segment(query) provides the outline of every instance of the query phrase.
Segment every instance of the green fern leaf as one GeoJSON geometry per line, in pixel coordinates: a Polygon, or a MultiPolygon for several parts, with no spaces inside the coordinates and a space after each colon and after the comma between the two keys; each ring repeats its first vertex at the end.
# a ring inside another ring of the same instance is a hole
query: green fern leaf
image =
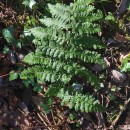
{"type": "Polygon", "coordinates": [[[93,3],[96,0],[76,0],[69,5],[65,5],[58,3],[56,5],[48,4],[49,12],[50,10],[51,16],[49,17],[45,17],[40,20],[42,26],[33,28],[29,30],[34,37],[33,43],[34,43],[36,48],[35,52],[30,53],[24,57],[23,61],[30,66],[28,67],[21,72],[20,77],[27,80],[30,79],[35,79],[39,83],[50,84],[48,91],[47,90],[48,95],[53,95],[57,96],[62,99],[62,105],[68,103],[69,108],[73,108],[77,111],[80,110],[83,112],[89,112],[100,111],[103,109],[99,103],[92,95],[88,94],[84,95],[81,93],[76,93],[74,88],[70,94],[69,88],[73,88],[71,84],[78,82],[80,79],[83,85],[88,81],[93,88],[94,86],[96,90],[100,89],[100,82],[98,77],[91,69],[91,65],[96,63],[103,64],[103,59],[99,53],[99,49],[103,49],[105,47],[100,40],[96,37],[96,33],[102,31],[98,23],[102,19],[103,15],[101,11],[96,9],[93,3]],[[59,91],[61,88],[68,88],[68,90],[59,91]]]}

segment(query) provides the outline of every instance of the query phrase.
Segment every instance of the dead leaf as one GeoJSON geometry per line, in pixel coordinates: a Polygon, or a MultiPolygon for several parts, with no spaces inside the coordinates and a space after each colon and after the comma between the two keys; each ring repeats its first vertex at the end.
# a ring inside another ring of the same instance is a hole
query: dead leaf
{"type": "Polygon", "coordinates": [[[124,36],[118,33],[117,32],[114,38],[114,40],[116,40],[118,42],[128,42],[129,40],[124,36]]]}

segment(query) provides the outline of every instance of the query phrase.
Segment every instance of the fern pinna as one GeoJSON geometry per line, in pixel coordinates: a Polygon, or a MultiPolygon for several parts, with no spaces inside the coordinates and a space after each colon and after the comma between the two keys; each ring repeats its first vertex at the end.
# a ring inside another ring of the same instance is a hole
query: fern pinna
{"type": "Polygon", "coordinates": [[[97,49],[101,49],[104,47],[100,40],[95,36],[95,33],[99,32],[100,28],[97,23],[102,17],[102,12],[98,10],[91,4],[95,0],[75,0],[73,4],[72,2],[69,6],[57,3],[56,5],[48,4],[49,9],[51,14],[51,18],[45,17],[40,19],[42,26],[30,29],[31,33],[35,38],[33,41],[36,47],[36,51],[30,53],[24,58],[24,62],[30,64],[28,65],[32,65],[26,69],[21,73],[20,77],[23,79],[31,79],[36,78],[37,82],[44,83],[48,82],[51,84],[48,90],[52,95],[54,94],[61,98],[64,102],[66,97],[70,97],[65,101],[71,104],[71,109],[72,105],[76,110],[79,110],[88,112],[95,111],[100,111],[101,107],[98,101],[93,98],[90,94],[74,93],[69,93],[69,87],[67,86],[72,86],[72,83],[78,82],[78,79],[83,79],[82,84],[88,81],[91,85],[97,88],[100,88],[100,84],[97,76],[91,72],[90,68],[92,67],[88,68],[91,64],[95,63],[99,63],[101,64],[103,60],[98,52],[96,52],[97,49]],[[61,91],[64,87],[65,92],[61,91]],[[57,91],[50,91],[54,89],[57,91]]]}

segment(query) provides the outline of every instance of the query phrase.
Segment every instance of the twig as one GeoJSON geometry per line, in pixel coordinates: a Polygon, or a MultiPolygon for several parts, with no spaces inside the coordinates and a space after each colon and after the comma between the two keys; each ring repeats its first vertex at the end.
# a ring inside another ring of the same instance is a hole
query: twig
{"type": "MultiPolygon", "coordinates": [[[[45,127],[49,129],[49,130],[53,130],[48,127],[55,128],[57,128],[61,125],[63,124],[61,123],[60,123],[56,125],[51,125],[41,126],[37,126],[29,127],[25,127],[24,130],[34,129],[39,128],[44,128],[45,127]]],[[[57,129],[57,130],[58,130],[59,129],[57,129]]]]}
{"type": "MultiPolygon", "coordinates": [[[[45,126],[44,127],[47,127],[47,123],[42,118],[40,114],[37,113],[38,116],[44,124],[45,126]]],[[[30,129],[30,127],[28,127],[27,129],[30,129]]],[[[51,130],[50,128],[47,129],[51,130]]],[[[43,126],[42,126],[43,127],[43,126]]],[[[40,128],[41,128],[41,127],[40,128]]]]}
{"type": "Polygon", "coordinates": [[[49,121],[47,116],[44,114],[46,113],[40,112],[40,114],[46,121],[49,125],[51,125],[50,121],[49,121]]]}
{"type": "MultiPolygon", "coordinates": [[[[5,77],[10,75],[10,73],[5,73],[7,74],[0,75],[0,78],[5,77]]],[[[17,73],[21,71],[15,71],[17,73]]]]}
{"type": "Polygon", "coordinates": [[[121,110],[116,118],[112,123],[110,127],[111,129],[114,128],[114,127],[117,123],[123,113],[127,108],[127,106],[130,102],[130,97],[129,99],[125,101],[124,105],[124,109],[121,110]]]}
{"type": "Polygon", "coordinates": [[[54,124],[55,126],[56,124],[54,117],[53,111],[51,110],[52,117],[54,124]]]}
{"type": "Polygon", "coordinates": [[[29,129],[33,130],[31,129],[41,128],[45,128],[45,127],[49,129],[49,130],[53,130],[47,127],[54,127],[52,128],[57,127],[59,126],[57,125],[52,125],[50,126],[37,126],[29,127],[25,127],[24,130],[29,130],[29,129]]]}
{"type": "Polygon", "coordinates": [[[45,125],[47,125],[48,122],[45,117],[44,118],[41,114],[37,113],[38,116],[45,125]]]}
{"type": "Polygon", "coordinates": [[[102,112],[98,112],[96,113],[98,120],[98,127],[101,128],[101,127],[106,128],[105,121],[103,115],[103,113],[102,112]]]}
{"type": "Polygon", "coordinates": [[[106,17],[107,15],[107,14],[105,9],[102,3],[100,3],[105,15],[106,17]]]}
{"type": "Polygon", "coordinates": [[[38,92],[39,95],[45,97],[45,95],[40,92],[38,92]]]}
{"type": "Polygon", "coordinates": [[[67,130],[71,130],[71,129],[68,124],[65,124],[65,126],[69,129],[67,130]]]}
{"type": "Polygon", "coordinates": [[[5,77],[11,74],[8,73],[6,74],[0,75],[0,78],[5,77]]]}

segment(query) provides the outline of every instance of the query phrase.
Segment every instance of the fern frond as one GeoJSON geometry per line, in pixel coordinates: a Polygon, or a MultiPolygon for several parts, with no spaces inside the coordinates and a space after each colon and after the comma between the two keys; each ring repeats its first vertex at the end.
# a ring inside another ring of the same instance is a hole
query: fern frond
{"type": "Polygon", "coordinates": [[[96,9],[92,3],[96,0],[76,0],[68,6],[68,5],[59,4],[54,5],[48,4],[49,9],[52,17],[45,17],[39,20],[43,26],[30,29],[31,33],[35,38],[33,41],[36,47],[35,52],[32,52],[25,56],[23,60],[26,63],[31,65],[25,69],[21,73],[20,77],[23,79],[36,79],[38,83],[44,83],[48,82],[52,85],[50,85],[48,93],[53,91],[57,87],[55,94],[56,95],[63,100],[63,104],[68,102],[70,108],[75,108],[75,110],[80,110],[83,112],[90,112],[103,110],[101,106],[100,106],[98,101],[89,94],[84,95],[80,93],[71,93],[64,89],[59,92],[59,88],[66,88],[69,84],[71,87],[73,83],[78,81],[77,77],[81,79],[84,85],[88,80],[89,84],[97,89],[100,89],[100,83],[98,78],[96,74],[91,71],[91,64],[99,63],[100,64],[104,62],[97,50],[98,49],[102,49],[105,47],[98,38],[94,34],[101,31],[100,27],[98,23],[102,18],[102,12],[96,9]]]}
{"type": "Polygon", "coordinates": [[[84,0],[75,0],[76,5],[88,5],[94,2],[96,1],[94,0],[86,0],[88,1],[84,0]]]}
{"type": "MultiPolygon", "coordinates": [[[[40,27],[35,28],[31,29],[30,30],[34,36],[38,39],[38,45],[40,46],[37,46],[36,53],[32,53],[25,56],[24,61],[25,62],[31,65],[38,65],[42,68],[47,70],[47,75],[46,75],[42,73],[46,71],[41,72],[41,74],[38,72],[41,77],[37,75],[35,76],[40,80],[44,79],[43,77],[56,77],[55,75],[51,76],[49,76],[52,72],[62,77],[62,75],[71,75],[72,78],[75,75],[79,75],[82,77],[84,77],[93,85],[99,86],[98,78],[90,71],[88,71],[88,69],[78,63],[102,63],[101,55],[94,51],[90,51],[88,50],[92,48],[95,49],[99,49],[103,48],[103,46],[98,38],[92,36],[92,34],[97,32],[100,31],[100,26],[99,28],[98,24],[94,23],[95,21],[101,19],[102,15],[103,14],[99,11],[96,12],[98,13],[92,12],[95,11],[95,7],[91,5],[89,5],[89,3],[94,1],[78,0],[77,1],[69,6],[65,5],[58,4],[54,5],[48,4],[49,8],[51,13],[52,13],[52,18],[45,18],[40,20],[45,26],[46,24],[46,28],[40,27]],[[49,70],[50,68],[50,72],[49,74],[49,70]],[[92,17],[95,16],[95,18],[92,17]],[[87,18],[88,15],[88,20],[87,18]]],[[[65,81],[62,78],[61,81],[65,81]]],[[[47,80],[50,81],[51,83],[51,80],[47,80]]]]}
{"type": "Polygon", "coordinates": [[[42,27],[36,27],[31,29],[30,28],[31,33],[37,38],[40,39],[44,39],[42,38],[46,37],[47,34],[45,28],[44,31],[42,27]]]}
{"type": "Polygon", "coordinates": [[[62,98],[62,105],[68,104],[70,109],[74,108],[76,111],[81,110],[81,112],[88,112],[86,113],[91,112],[97,112],[97,111],[99,112],[104,110],[104,109],[100,104],[98,100],[97,100],[92,96],[88,93],[86,95],[78,94],[76,91],[76,94],[68,93],[70,92],[63,90],[65,89],[61,89],[58,94],[58,96],[61,100],[62,98]]]}
{"type": "Polygon", "coordinates": [[[62,21],[59,19],[45,18],[47,19],[41,19],[40,21],[45,24],[45,25],[49,27],[54,26],[55,28],[64,29],[68,29],[68,26],[66,25],[66,21],[65,23],[62,19],[62,21]]]}
{"type": "Polygon", "coordinates": [[[76,40],[73,41],[75,44],[77,46],[81,44],[83,45],[81,46],[85,49],[88,48],[89,49],[93,49],[91,48],[96,49],[102,49],[106,46],[103,44],[102,44],[100,40],[96,37],[92,36],[88,36],[84,35],[83,37],[82,35],[82,38],[78,36],[76,39],[76,40]],[[90,45],[90,41],[92,41],[91,43],[90,45]]]}
{"type": "MultiPolygon", "coordinates": [[[[97,76],[95,75],[90,71],[84,67],[75,63],[68,62],[56,61],[53,60],[49,58],[42,58],[44,57],[39,58],[40,55],[36,56],[33,52],[31,53],[26,56],[25,55],[24,62],[25,62],[31,65],[37,65],[31,68],[28,68],[25,72],[23,71],[24,72],[20,75],[22,75],[26,72],[27,74],[25,75],[32,75],[29,73],[35,73],[35,76],[39,79],[37,80],[43,81],[43,78],[44,80],[44,81],[48,81],[52,82],[52,81],[52,80],[46,80],[44,77],[48,76],[46,75],[46,74],[47,74],[51,74],[49,72],[49,69],[52,68],[51,70],[53,71],[51,75],[50,75],[50,79],[54,78],[53,77],[58,79],[57,82],[58,81],[60,80],[58,77],[62,77],[61,78],[61,81],[64,81],[65,77],[69,76],[68,80],[69,79],[68,81],[70,81],[70,77],[74,76],[75,75],[86,78],[86,80],[88,80],[91,84],[92,85],[96,86],[98,89],[100,86],[100,84],[99,84],[97,76]],[[46,71],[47,70],[46,73],[45,72],[41,72],[42,69],[43,71],[46,67],[46,71]],[[39,64],[41,64],[40,66],[36,66],[39,64]],[[56,72],[56,74],[53,73],[56,72]],[[71,76],[68,75],[71,74],[71,76]]],[[[20,78],[24,77],[26,76],[23,76],[20,78]]],[[[55,81],[57,80],[54,80],[53,82],[55,81]]],[[[26,78],[27,80],[27,77],[26,78]]]]}
{"type": "MultiPolygon", "coordinates": [[[[52,16],[58,15],[62,16],[63,14],[71,11],[69,7],[70,6],[64,5],[62,3],[62,5],[58,3],[56,5],[48,4],[49,9],[51,14],[52,14],[52,16]]],[[[69,14],[68,13],[68,15],[69,15],[69,14]]]]}

